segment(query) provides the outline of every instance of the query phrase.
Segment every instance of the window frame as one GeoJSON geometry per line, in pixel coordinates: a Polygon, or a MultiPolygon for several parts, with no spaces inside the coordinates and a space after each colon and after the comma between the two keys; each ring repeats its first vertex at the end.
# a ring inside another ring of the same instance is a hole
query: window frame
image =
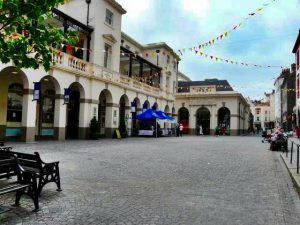
{"type": "Polygon", "coordinates": [[[111,26],[113,26],[114,20],[113,21],[114,16],[113,12],[107,8],[106,7],[105,22],[105,23],[111,26]]]}

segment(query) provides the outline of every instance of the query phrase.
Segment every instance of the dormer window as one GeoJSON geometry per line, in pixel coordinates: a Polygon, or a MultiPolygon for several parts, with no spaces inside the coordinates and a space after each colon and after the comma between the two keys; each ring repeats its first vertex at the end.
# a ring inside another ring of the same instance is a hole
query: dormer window
{"type": "Polygon", "coordinates": [[[113,24],[113,13],[108,9],[106,9],[106,15],[105,22],[110,25],[112,26],[113,24]]]}

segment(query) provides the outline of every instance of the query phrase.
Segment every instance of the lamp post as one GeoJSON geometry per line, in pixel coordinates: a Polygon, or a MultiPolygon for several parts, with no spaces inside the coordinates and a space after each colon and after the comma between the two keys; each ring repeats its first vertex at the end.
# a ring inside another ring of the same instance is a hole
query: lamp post
{"type": "Polygon", "coordinates": [[[157,56],[157,66],[159,66],[159,56],[160,50],[156,50],[157,56]]]}
{"type": "Polygon", "coordinates": [[[89,12],[91,0],[86,0],[87,5],[88,3],[87,12],[87,27],[89,24],[89,12]]]}

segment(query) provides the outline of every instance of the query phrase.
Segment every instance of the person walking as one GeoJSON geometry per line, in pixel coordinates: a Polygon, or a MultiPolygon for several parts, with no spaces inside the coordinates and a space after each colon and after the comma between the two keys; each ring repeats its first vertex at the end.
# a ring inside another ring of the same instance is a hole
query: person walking
{"type": "Polygon", "coordinates": [[[200,135],[200,127],[197,123],[196,130],[196,134],[197,136],[200,135]]]}
{"type": "Polygon", "coordinates": [[[180,134],[181,138],[183,135],[183,125],[181,123],[179,127],[180,134]]]}
{"type": "Polygon", "coordinates": [[[203,129],[201,124],[199,127],[199,134],[202,135],[203,135],[203,129]]]}

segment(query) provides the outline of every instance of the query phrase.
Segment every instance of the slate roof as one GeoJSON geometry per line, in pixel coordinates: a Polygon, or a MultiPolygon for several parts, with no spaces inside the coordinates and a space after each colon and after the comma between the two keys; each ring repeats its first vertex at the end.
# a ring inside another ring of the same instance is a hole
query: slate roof
{"type": "Polygon", "coordinates": [[[185,87],[200,86],[208,86],[212,85],[216,86],[216,91],[234,91],[230,84],[229,84],[227,80],[210,79],[206,79],[203,81],[178,81],[178,87],[185,87]]]}

